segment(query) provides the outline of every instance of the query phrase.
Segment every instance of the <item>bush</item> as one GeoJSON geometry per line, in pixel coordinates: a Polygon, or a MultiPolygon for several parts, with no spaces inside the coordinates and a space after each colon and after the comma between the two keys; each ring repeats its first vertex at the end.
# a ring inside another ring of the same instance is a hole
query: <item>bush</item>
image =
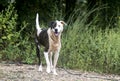
{"type": "Polygon", "coordinates": [[[22,34],[24,33],[22,33],[27,26],[29,24],[24,21],[20,24],[20,27],[17,26],[17,12],[14,7],[14,4],[11,4],[7,6],[9,7],[7,8],[0,13],[0,29],[1,33],[0,42],[1,45],[0,45],[2,48],[0,52],[0,59],[2,60],[15,61],[27,63],[33,63],[34,60],[35,62],[35,57],[33,52],[35,52],[33,47],[34,41],[33,43],[29,42],[31,41],[31,37],[29,34],[29,37],[25,35],[22,34]]]}
{"type": "Polygon", "coordinates": [[[18,32],[16,32],[16,28],[17,22],[16,23],[17,18],[18,14],[17,16],[17,11],[15,10],[13,5],[11,4],[7,7],[9,8],[7,8],[1,12],[0,13],[0,33],[1,31],[0,38],[0,43],[2,43],[2,45],[0,45],[2,48],[1,49],[5,48],[5,46],[6,48],[8,44],[12,44],[15,43],[15,42],[17,39],[19,35],[18,36],[18,32]]]}

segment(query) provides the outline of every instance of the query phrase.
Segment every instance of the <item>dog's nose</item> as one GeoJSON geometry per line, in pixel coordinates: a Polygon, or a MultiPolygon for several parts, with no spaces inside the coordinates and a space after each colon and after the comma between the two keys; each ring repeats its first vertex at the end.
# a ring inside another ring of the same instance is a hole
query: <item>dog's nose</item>
{"type": "Polygon", "coordinates": [[[58,32],[57,28],[56,30],[55,28],[55,32],[58,32]]]}

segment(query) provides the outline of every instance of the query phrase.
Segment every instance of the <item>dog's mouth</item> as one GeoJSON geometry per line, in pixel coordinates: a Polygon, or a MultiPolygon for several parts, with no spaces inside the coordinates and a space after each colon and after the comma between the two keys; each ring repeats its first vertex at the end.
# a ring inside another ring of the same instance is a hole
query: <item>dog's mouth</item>
{"type": "Polygon", "coordinates": [[[59,34],[59,32],[54,32],[55,36],[58,36],[59,34]]]}

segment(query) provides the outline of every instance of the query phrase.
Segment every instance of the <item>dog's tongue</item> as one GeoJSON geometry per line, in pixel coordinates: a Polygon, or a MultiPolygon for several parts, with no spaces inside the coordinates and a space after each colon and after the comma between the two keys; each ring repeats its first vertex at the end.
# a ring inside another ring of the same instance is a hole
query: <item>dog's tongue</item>
{"type": "Polygon", "coordinates": [[[58,36],[60,34],[57,32],[55,32],[55,36],[58,36]]]}

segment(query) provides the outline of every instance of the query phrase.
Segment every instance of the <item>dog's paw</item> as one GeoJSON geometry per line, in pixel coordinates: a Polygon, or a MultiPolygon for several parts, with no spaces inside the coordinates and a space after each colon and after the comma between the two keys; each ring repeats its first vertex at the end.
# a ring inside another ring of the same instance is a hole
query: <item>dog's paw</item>
{"type": "Polygon", "coordinates": [[[53,72],[54,75],[58,75],[56,71],[53,72]]]}
{"type": "Polygon", "coordinates": [[[40,65],[38,71],[42,71],[42,65],[40,65]]]}
{"type": "Polygon", "coordinates": [[[58,75],[55,68],[54,70],[53,68],[53,73],[54,75],[58,75]]]}
{"type": "Polygon", "coordinates": [[[46,72],[49,73],[51,72],[50,67],[47,67],[46,72]]]}
{"type": "Polygon", "coordinates": [[[50,69],[52,73],[53,71],[53,66],[50,66],[50,69]]]}

